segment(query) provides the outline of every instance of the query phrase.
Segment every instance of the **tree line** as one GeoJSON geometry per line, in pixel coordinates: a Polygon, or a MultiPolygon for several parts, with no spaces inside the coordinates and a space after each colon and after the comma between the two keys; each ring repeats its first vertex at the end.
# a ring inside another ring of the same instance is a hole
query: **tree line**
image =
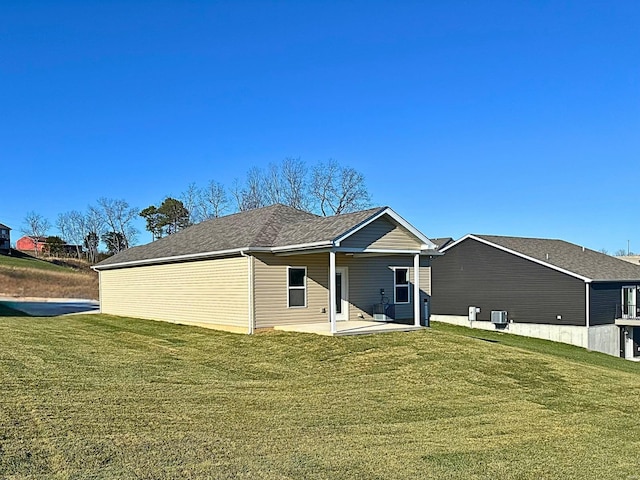
{"type": "Polygon", "coordinates": [[[104,244],[108,255],[115,254],[135,244],[139,232],[133,224],[138,217],[144,218],[146,223],[145,229],[151,233],[153,240],[172,234],[194,224],[231,213],[240,212],[279,203],[323,216],[344,214],[366,208],[370,205],[370,196],[363,174],[350,167],[343,166],[332,160],[309,166],[299,158],[287,158],[278,163],[271,163],[264,169],[256,167],[249,169],[243,180],[235,179],[229,189],[215,179],[202,186],[192,183],[176,198],[167,196],[157,205],[151,205],[141,210],[131,206],[125,199],[100,198],[84,212],[73,210],[59,214],[55,223],[60,236],[46,237],[52,226],[46,218],[33,211],[28,213],[21,231],[24,235],[37,239],[47,238],[47,251],[51,254],[62,251],[62,245],[74,245],[78,259],[83,256],[91,263],[98,261],[100,241],[104,244]]]}

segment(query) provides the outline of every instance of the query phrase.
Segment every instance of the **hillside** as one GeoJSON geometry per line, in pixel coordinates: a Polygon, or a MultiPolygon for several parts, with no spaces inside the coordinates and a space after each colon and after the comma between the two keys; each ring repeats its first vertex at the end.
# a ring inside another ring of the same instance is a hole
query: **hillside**
{"type": "Polygon", "coordinates": [[[638,385],[640,365],[565,345],[443,325],[419,332],[349,337],[333,337],[273,332],[249,336],[99,314],[48,319],[0,318],[0,384],[4,385],[0,418],[0,478],[113,478],[382,479],[411,478],[436,479],[606,479],[637,478],[640,428],[638,385]]]}
{"type": "Polygon", "coordinates": [[[0,255],[0,296],[15,297],[68,298],[77,298],[98,299],[98,280],[97,273],[90,269],[87,264],[77,260],[40,259],[14,251],[11,256],[5,255],[0,255]]]}

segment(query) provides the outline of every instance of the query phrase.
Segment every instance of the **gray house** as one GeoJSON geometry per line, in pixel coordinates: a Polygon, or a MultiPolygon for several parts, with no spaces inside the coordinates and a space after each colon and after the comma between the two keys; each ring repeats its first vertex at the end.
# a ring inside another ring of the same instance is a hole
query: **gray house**
{"type": "Polygon", "coordinates": [[[0,223],[0,251],[4,252],[8,252],[10,249],[10,234],[11,228],[5,225],[0,223]]]}
{"type": "Polygon", "coordinates": [[[445,255],[434,260],[432,266],[432,320],[487,329],[498,329],[506,332],[559,341],[614,355],[640,360],[640,266],[560,240],[479,235],[468,235],[457,241],[449,244],[441,250],[445,255]]]}
{"type": "Polygon", "coordinates": [[[321,217],[283,205],[275,205],[205,221],[146,245],[131,248],[105,260],[94,267],[99,272],[101,309],[103,313],[198,325],[251,334],[256,329],[308,325],[325,328],[329,334],[345,332],[345,323],[379,320],[398,322],[398,329],[420,328],[424,302],[430,292],[430,261],[438,253],[430,240],[391,209],[384,207],[329,217],[321,217]]]}

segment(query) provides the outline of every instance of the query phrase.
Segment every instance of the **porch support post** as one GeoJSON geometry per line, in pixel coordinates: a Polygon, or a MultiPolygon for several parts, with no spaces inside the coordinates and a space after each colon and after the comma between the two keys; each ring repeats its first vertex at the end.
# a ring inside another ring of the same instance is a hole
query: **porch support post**
{"type": "Polygon", "coordinates": [[[416,327],[420,326],[420,320],[421,316],[420,307],[420,255],[415,253],[414,258],[414,295],[413,293],[414,301],[414,324],[416,327]]]}
{"type": "Polygon", "coordinates": [[[330,323],[330,329],[333,334],[337,333],[336,316],[337,316],[335,299],[336,297],[336,255],[334,251],[329,251],[329,301],[330,323]]]}

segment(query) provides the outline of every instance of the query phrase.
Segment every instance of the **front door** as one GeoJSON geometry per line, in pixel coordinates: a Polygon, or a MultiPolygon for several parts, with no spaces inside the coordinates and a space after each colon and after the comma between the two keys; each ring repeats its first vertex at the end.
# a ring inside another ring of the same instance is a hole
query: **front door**
{"type": "Polygon", "coordinates": [[[345,267],[336,267],[336,295],[334,300],[336,307],[336,321],[344,321],[348,320],[348,269],[345,267]]]}

